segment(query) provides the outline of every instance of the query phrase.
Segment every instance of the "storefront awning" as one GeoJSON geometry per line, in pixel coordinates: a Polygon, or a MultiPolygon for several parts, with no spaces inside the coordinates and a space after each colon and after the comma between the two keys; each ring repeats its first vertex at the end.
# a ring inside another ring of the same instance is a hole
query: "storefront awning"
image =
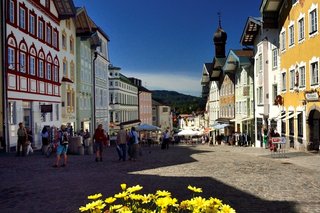
{"type": "Polygon", "coordinates": [[[289,112],[280,116],[276,117],[275,120],[277,120],[277,121],[281,119],[283,119],[288,116],[292,113],[292,112],[293,111],[289,112]]]}
{"type": "Polygon", "coordinates": [[[297,112],[292,114],[287,117],[283,118],[283,120],[287,120],[292,118],[300,114],[301,112],[302,111],[297,111],[297,112]]]}
{"type": "Polygon", "coordinates": [[[255,118],[251,117],[247,117],[249,118],[243,118],[245,119],[241,120],[242,122],[245,121],[253,120],[255,118]]]}

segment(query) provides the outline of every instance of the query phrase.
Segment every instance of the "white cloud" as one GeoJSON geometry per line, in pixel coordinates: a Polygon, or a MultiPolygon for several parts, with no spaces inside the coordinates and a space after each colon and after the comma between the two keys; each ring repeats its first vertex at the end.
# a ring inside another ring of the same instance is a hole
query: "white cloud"
{"type": "Polygon", "coordinates": [[[200,97],[201,93],[201,86],[200,77],[196,78],[198,77],[189,76],[186,74],[164,73],[165,72],[150,73],[134,72],[127,71],[122,73],[127,77],[134,77],[142,80],[142,86],[143,86],[150,90],[163,90],[176,91],[181,93],[195,96],[200,97]]]}

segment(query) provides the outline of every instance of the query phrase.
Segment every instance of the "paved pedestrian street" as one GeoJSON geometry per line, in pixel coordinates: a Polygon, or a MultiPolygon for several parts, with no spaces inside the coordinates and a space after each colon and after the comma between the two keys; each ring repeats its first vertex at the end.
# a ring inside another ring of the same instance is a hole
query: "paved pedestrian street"
{"type": "Polygon", "coordinates": [[[120,184],[125,183],[130,186],[139,184],[143,186],[142,193],[153,193],[158,189],[167,190],[180,200],[189,198],[193,195],[186,187],[190,185],[203,188],[202,197],[217,197],[233,207],[239,212],[283,212],[287,213],[314,212],[320,212],[320,154],[315,154],[293,151],[288,152],[285,158],[272,158],[268,150],[262,148],[200,145],[180,145],[172,147],[167,150],[162,150],[158,147],[143,147],[141,157],[136,161],[119,162],[114,147],[109,147],[104,153],[103,162],[94,162],[94,155],[79,156],[75,155],[69,155],[69,162],[66,168],[51,168],[55,157],[47,158],[38,153],[25,157],[16,157],[12,154],[0,154],[0,174],[1,182],[0,205],[0,212],[9,213],[45,212],[60,213],[79,212],[78,208],[87,203],[87,196],[96,193],[102,193],[105,198],[121,191],[120,184]]]}

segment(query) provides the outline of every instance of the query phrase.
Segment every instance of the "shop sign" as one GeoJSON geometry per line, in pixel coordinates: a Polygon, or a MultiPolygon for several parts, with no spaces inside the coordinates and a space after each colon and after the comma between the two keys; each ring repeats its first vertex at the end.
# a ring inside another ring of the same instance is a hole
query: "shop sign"
{"type": "Polygon", "coordinates": [[[307,92],[305,93],[305,97],[307,101],[318,101],[319,100],[319,96],[317,92],[318,91],[313,91],[315,92],[307,92]]]}

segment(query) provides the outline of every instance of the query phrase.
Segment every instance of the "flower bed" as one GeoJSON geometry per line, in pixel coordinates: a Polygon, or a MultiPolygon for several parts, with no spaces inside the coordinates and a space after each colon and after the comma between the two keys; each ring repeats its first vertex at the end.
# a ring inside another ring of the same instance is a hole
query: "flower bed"
{"type": "Polygon", "coordinates": [[[209,213],[233,213],[237,212],[233,208],[226,204],[223,204],[221,200],[211,197],[207,199],[200,196],[196,196],[196,194],[201,193],[203,189],[190,186],[188,186],[188,189],[193,192],[192,199],[184,200],[179,203],[177,199],[171,196],[170,192],[163,190],[158,190],[153,194],[140,194],[138,193],[143,187],[139,185],[129,187],[125,184],[121,184],[122,191],[116,194],[112,197],[108,197],[103,200],[101,193],[88,196],[88,198],[91,202],[79,208],[80,212],[101,213],[111,213],[115,212],[120,213],[155,213],[188,212],[200,213],[204,212],[209,213]]]}

